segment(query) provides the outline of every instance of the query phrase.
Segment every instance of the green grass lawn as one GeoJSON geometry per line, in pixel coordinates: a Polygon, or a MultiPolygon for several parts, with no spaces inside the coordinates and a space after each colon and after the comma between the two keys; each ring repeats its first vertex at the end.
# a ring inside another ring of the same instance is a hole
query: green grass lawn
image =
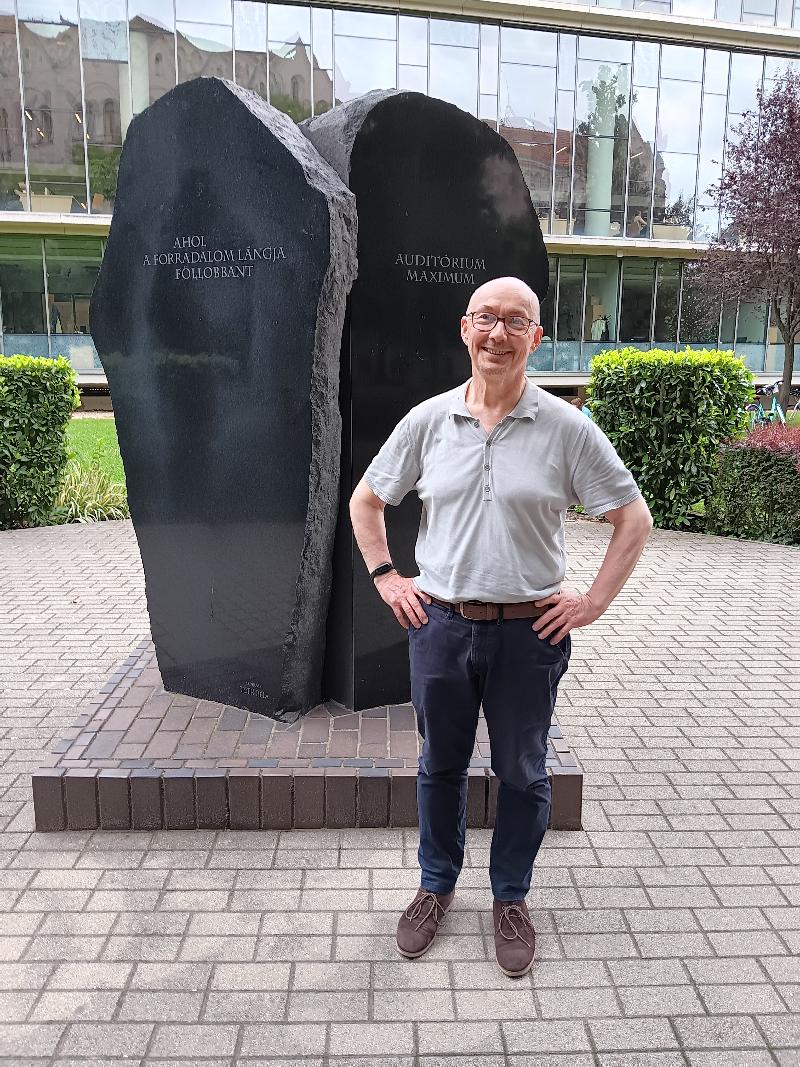
{"type": "Polygon", "coordinates": [[[83,467],[90,468],[94,462],[109,476],[112,481],[125,484],[125,476],[119,449],[115,423],[114,419],[73,418],[67,429],[67,445],[70,455],[75,457],[83,467]]]}

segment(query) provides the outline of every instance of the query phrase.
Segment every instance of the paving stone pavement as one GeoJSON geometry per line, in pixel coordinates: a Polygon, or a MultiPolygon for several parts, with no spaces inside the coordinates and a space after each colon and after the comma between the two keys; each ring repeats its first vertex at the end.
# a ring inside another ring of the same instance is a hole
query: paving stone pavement
{"type": "MultiPolygon", "coordinates": [[[[797,549],[656,531],[631,583],[604,618],[574,635],[573,660],[559,695],[559,719],[586,772],[584,830],[547,833],[529,900],[539,936],[533,974],[516,981],[504,978],[494,964],[487,868],[490,831],[472,831],[454,910],[430,954],[418,962],[399,959],[392,944],[396,917],[417,884],[416,832],[405,830],[34,834],[28,775],[82,703],[147,633],[142,575],[132,526],[125,522],[0,533],[0,1062],[34,1067],[100,1064],[304,1067],[547,1067],[800,1066],[800,735],[798,597],[787,592],[800,562],[797,549]]],[[[582,588],[598,564],[610,528],[594,522],[568,523],[571,580],[582,588]]]]}

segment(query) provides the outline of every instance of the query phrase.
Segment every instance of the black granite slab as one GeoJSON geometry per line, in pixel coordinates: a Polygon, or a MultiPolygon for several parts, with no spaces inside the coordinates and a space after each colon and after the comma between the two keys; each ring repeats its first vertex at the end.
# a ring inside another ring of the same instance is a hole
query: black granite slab
{"type": "MultiPolygon", "coordinates": [[[[410,407],[469,378],[469,358],[458,328],[472,290],[490,278],[510,275],[522,278],[543,298],[548,289],[548,263],[538,219],[513,149],[494,130],[450,104],[412,92],[374,92],[302,124],[300,128],[355,192],[359,220],[358,251],[359,275],[350,296],[342,362],[341,394],[343,418],[341,509],[334,556],[334,587],[329,616],[325,695],[357,709],[409,700],[407,637],[375,592],[351,537],[346,501],[385,438],[410,407]]],[[[390,550],[401,573],[412,574],[420,507],[412,493],[398,508],[386,508],[390,550]]]]}
{"type": "Polygon", "coordinates": [[[131,122],[122,154],[115,210],[102,267],[91,305],[91,328],[111,389],[134,524],[143,560],[152,632],[166,689],[278,717],[292,716],[318,704],[336,510],[339,457],[338,363],[346,295],[355,273],[355,216],[352,196],[291,121],[256,95],[221,79],[204,78],[180,85],[131,122]]]}

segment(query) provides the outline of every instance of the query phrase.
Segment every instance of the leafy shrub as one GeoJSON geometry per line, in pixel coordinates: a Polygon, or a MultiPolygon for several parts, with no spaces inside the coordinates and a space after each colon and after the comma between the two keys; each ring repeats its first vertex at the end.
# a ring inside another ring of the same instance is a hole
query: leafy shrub
{"type": "Polygon", "coordinates": [[[800,428],[771,425],[754,429],[745,438],[726,442],[721,449],[713,493],[707,508],[707,528],[710,533],[794,545],[800,544],[800,428]]]}
{"type": "Polygon", "coordinates": [[[98,521],[129,518],[129,512],[125,486],[115,482],[98,466],[85,467],[75,460],[70,460],[65,470],[50,521],[54,524],[98,521]]]}
{"type": "Polygon", "coordinates": [[[51,359],[17,355],[0,358],[0,530],[45,524],[52,509],[62,472],[66,463],[65,431],[73,410],[80,404],[74,372],[65,358],[51,359]]]}
{"type": "Polygon", "coordinates": [[[690,524],[692,506],[710,495],[719,445],[725,439],[743,430],[746,423],[744,409],[752,394],[752,376],[742,361],[729,352],[706,350],[675,352],[627,348],[601,353],[592,361],[589,388],[593,415],[635,477],[658,526],[675,529],[690,524]]]}

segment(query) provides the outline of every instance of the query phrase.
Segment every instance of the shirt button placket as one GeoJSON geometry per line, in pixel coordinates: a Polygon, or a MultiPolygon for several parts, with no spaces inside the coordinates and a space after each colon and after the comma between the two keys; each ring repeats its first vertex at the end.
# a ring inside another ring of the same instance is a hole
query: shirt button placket
{"type": "Polygon", "coordinates": [[[492,499],[490,479],[490,448],[491,442],[490,440],[485,443],[484,448],[483,481],[483,497],[486,502],[492,499]]]}

